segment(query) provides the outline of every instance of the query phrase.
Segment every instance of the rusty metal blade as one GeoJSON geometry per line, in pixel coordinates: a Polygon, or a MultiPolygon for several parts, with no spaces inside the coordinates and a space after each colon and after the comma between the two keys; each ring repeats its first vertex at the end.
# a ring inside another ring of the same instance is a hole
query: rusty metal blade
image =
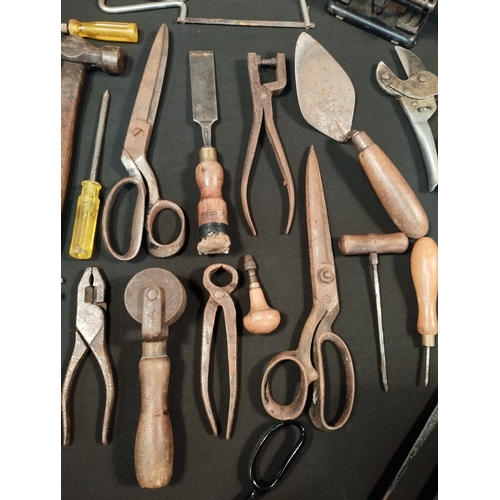
{"type": "Polygon", "coordinates": [[[306,33],[301,33],[297,40],[295,54],[295,74],[299,106],[306,121],[320,132],[337,141],[343,142],[347,140],[346,134],[351,130],[355,104],[355,91],[350,79],[343,69],[335,60],[316,40],[306,33]]]}
{"type": "Polygon", "coordinates": [[[164,80],[168,53],[168,30],[165,24],[162,24],[153,43],[143,74],[132,113],[130,123],[137,121],[144,121],[148,123],[152,126],[154,123],[164,80]]]}
{"type": "Polygon", "coordinates": [[[306,166],[306,180],[305,187],[307,228],[312,288],[314,298],[326,307],[329,311],[338,306],[338,296],[334,258],[327,210],[322,181],[315,149],[311,145],[306,166]]]}
{"type": "Polygon", "coordinates": [[[211,146],[211,125],[218,119],[216,91],[214,56],[213,52],[207,51],[191,51],[189,54],[191,85],[193,120],[201,125],[205,148],[211,146]]]}

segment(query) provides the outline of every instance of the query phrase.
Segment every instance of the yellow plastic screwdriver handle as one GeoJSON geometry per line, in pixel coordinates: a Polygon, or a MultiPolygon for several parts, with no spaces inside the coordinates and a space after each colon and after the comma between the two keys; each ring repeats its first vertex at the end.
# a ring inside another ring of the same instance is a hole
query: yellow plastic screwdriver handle
{"type": "Polygon", "coordinates": [[[101,186],[98,182],[90,180],[86,180],[82,182],[82,191],[77,202],[77,208],[69,254],[74,258],[83,260],[88,259],[92,256],[98,214],[100,202],[99,197],[99,193],[101,186]]]}
{"type": "Polygon", "coordinates": [[[81,22],[71,18],[67,24],[67,32],[72,35],[106,41],[129,42],[138,42],[138,32],[136,23],[113,22],[102,21],[88,22],[81,22]]]}

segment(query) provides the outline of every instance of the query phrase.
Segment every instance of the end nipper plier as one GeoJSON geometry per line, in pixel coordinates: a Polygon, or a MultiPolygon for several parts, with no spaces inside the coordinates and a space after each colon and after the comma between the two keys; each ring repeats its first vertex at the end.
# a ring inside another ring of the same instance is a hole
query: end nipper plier
{"type": "Polygon", "coordinates": [[[71,427],[69,410],[72,386],[78,369],[89,348],[96,357],[103,374],[106,390],[106,400],[102,434],[102,443],[108,445],[111,417],[115,394],[113,372],[105,341],[106,320],[105,313],[107,306],[105,299],[105,283],[98,267],[87,267],[78,285],[75,342],[74,348],[64,377],[62,394],[63,445],[67,446],[70,442],[70,431],[71,427]]]}
{"type": "Polygon", "coordinates": [[[250,172],[254,158],[260,132],[263,122],[272,148],[278,162],[285,186],[288,192],[289,206],[288,219],[285,234],[289,234],[293,219],[295,208],[295,195],[293,179],[282,144],[280,140],[276,126],[273,120],[272,96],[281,94],[287,83],[285,54],[277,53],[276,58],[264,59],[254,53],[248,53],[247,61],[253,106],[253,120],[243,168],[241,184],[241,195],[242,207],[246,221],[253,235],[257,234],[250,213],[247,195],[250,172]],[[262,66],[276,67],[276,81],[261,84],[259,71],[262,66]]]}
{"type": "Polygon", "coordinates": [[[237,330],[235,305],[230,295],[238,285],[238,271],[229,265],[218,263],[206,268],[203,278],[203,285],[210,294],[204,311],[202,333],[201,368],[201,391],[204,408],[214,435],[218,435],[218,431],[210,400],[209,389],[210,354],[213,338],[216,316],[218,308],[222,308],[226,331],[228,356],[229,388],[230,392],[227,425],[225,438],[230,440],[236,408],[238,379],[237,368],[237,330]],[[231,276],[231,280],[226,286],[217,286],[211,279],[212,275],[221,269],[227,271],[231,276]]]}
{"type": "Polygon", "coordinates": [[[438,164],[437,153],[432,132],[427,122],[437,109],[436,95],[438,94],[438,77],[432,73],[426,70],[420,59],[410,51],[398,45],[395,50],[408,77],[407,80],[400,80],[382,61],[378,65],[376,71],[376,79],[380,87],[387,93],[397,98],[413,129],[422,153],[427,174],[428,186],[428,191],[432,192],[438,184],[438,164]]]}

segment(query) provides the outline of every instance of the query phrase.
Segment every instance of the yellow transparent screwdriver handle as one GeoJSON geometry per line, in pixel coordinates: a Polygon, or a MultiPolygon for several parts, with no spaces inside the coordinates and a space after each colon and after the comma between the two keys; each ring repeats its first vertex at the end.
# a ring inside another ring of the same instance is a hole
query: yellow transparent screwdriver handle
{"type": "Polygon", "coordinates": [[[98,182],[90,180],[86,180],[82,182],[82,190],[78,199],[75,219],[69,253],[71,257],[78,259],[89,259],[92,255],[99,208],[100,202],[99,197],[99,193],[101,186],[98,182]]]}
{"type": "Polygon", "coordinates": [[[112,22],[103,21],[87,22],[81,22],[71,18],[67,24],[67,30],[68,34],[100,40],[108,41],[127,42],[138,42],[138,32],[136,23],[112,22]]]}

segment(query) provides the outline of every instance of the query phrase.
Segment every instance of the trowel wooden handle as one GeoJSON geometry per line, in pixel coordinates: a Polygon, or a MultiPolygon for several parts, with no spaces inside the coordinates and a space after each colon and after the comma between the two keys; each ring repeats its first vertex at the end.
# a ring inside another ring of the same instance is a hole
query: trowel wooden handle
{"type": "Polygon", "coordinates": [[[403,233],[391,233],[389,234],[376,234],[354,235],[344,235],[340,238],[338,243],[340,250],[343,255],[362,255],[374,253],[380,254],[389,253],[403,253],[407,250],[409,243],[408,237],[403,233]]]}
{"type": "Polygon", "coordinates": [[[438,246],[432,238],[425,237],[418,240],[414,245],[410,258],[411,272],[417,298],[418,308],[417,330],[422,336],[423,345],[434,346],[434,336],[438,333],[437,306],[438,284],[438,246]]]}
{"type": "Polygon", "coordinates": [[[143,342],[143,356],[139,364],[139,372],[141,392],[141,408],[139,422],[137,430],[134,455],[136,476],[139,484],[142,488],[160,488],[168,484],[172,476],[174,447],[172,430],[167,403],[170,368],[170,361],[166,354],[166,341],[161,342],[143,342]]]}
{"type": "Polygon", "coordinates": [[[400,231],[404,233],[411,238],[417,239],[423,236],[428,232],[429,224],[427,216],[423,207],[413,191],[399,171],[385,154],[369,137],[365,132],[357,132],[352,135],[352,140],[357,149],[359,160],[377,196],[388,214],[400,231]]]}
{"type": "Polygon", "coordinates": [[[200,192],[200,200],[198,204],[198,225],[201,239],[198,249],[199,253],[228,253],[230,242],[227,232],[228,224],[227,206],[222,196],[222,189],[224,178],[224,174],[222,166],[217,161],[217,155],[214,147],[205,147],[200,150],[200,163],[196,166],[195,176],[200,192]],[[209,248],[200,247],[201,241],[209,239],[209,248]],[[220,241],[215,241],[218,234],[220,241]]]}

